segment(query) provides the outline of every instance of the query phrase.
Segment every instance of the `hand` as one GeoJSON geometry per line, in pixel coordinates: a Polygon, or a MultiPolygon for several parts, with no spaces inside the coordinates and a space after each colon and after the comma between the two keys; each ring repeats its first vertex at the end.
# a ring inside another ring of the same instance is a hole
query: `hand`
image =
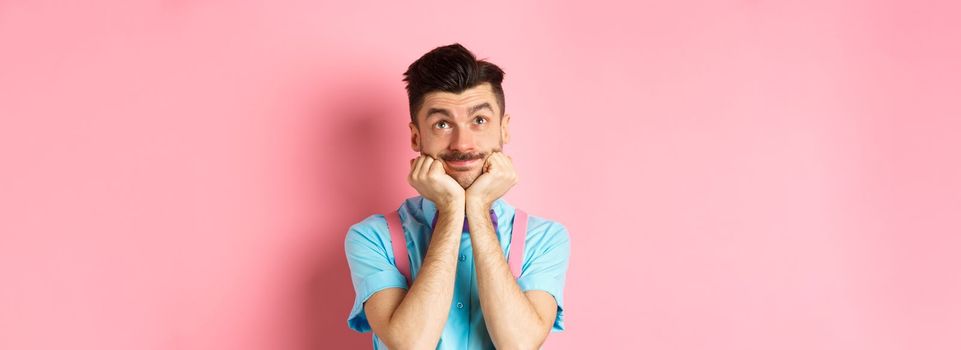
{"type": "Polygon", "coordinates": [[[411,160],[411,171],[408,177],[408,183],[417,190],[420,195],[433,202],[437,206],[438,210],[452,210],[458,208],[464,208],[465,196],[465,192],[458,182],[445,172],[443,161],[439,160],[427,155],[422,154],[417,158],[411,160]]]}
{"type": "Polygon", "coordinates": [[[493,202],[504,195],[510,188],[518,182],[518,177],[514,169],[511,158],[502,152],[493,152],[485,161],[484,167],[482,173],[471,185],[465,192],[467,204],[472,205],[478,205],[489,209],[493,202]]]}

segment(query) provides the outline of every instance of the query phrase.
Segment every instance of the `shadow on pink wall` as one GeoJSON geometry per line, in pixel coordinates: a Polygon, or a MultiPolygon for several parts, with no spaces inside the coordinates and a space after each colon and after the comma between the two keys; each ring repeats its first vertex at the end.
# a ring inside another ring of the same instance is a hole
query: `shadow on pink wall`
{"type": "Polygon", "coordinates": [[[350,226],[375,213],[384,213],[397,207],[406,195],[407,188],[399,187],[400,181],[384,181],[384,177],[394,175],[388,168],[406,161],[394,155],[404,151],[399,144],[391,144],[391,140],[399,139],[397,133],[406,133],[406,120],[386,105],[384,91],[389,88],[355,83],[351,88],[338,87],[319,100],[324,101],[310,121],[316,126],[314,140],[319,142],[307,152],[311,154],[313,178],[322,179],[315,193],[309,195],[324,212],[318,228],[306,235],[318,241],[305,250],[309,260],[307,283],[301,290],[304,314],[303,331],[306,337],[303,349],[360,349],[372,347],[371,333],[360,334],[348,328],[346,320],[355,296],[343,248],[344,238],[350,226]]]}

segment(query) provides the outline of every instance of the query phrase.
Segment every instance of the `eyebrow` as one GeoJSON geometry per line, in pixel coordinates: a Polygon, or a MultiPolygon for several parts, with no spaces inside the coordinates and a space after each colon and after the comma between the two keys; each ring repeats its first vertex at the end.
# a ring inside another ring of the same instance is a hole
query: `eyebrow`
{"type": "MultiPolygon", "coordinates": [[[[441,114],[449,118],[453,118],[449,110],[441,108],[430,108],[427,112],[425,119],[429,119],[432,115],[437,114],[441,114]]],[[[485,102],[474,106],[469,109],[469,114],[473,114],[478,111],[484,109],[488,109],[493,114],[493,110],[489,102],[485,102]]]]}

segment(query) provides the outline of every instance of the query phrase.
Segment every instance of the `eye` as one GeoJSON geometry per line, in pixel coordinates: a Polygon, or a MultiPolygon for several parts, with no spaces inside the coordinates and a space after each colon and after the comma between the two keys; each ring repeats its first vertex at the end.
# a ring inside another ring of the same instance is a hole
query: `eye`
{"type": "Polygon", "coordinates": [[[482,124],[486,123],[486,118],[482,117],[483,116],[479,116],[475,118],[475,120],[478,124],[482,124]]]}
{"type": "Polygon", "coordinates": [[[442,121],[438,122],[434,125],[440,128],[447,128],[448,124],[447,121],[442,121]]]}

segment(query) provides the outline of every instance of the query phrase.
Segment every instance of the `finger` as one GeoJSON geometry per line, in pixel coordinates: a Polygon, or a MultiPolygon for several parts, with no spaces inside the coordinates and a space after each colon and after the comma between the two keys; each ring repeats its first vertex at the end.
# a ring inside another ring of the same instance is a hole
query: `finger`
{"type": "Polygon", "coordinates": [[[509,156],[507,156],[507,158],[506,163],[510,170],[509,170],[514,180],[515,184],[519,182],[519,176],[515,167],[513,163],[513,159],[509,156]]]}
{"type": "Polygon", "coordinates": [[[506,168],[512,167],[512,159],[507,155],[502,153],[500,157],[500,161],[502,166],[506,168]]]}
{"type": "Polygon", "coordinates": [[[495,162],[497,157],[496,152],[492,152],[485,160],[485,162],[484,166],[485,172],[489,171],[493,166],[495,162]]]}
{"type": "Polygon", "coordinates": [[[411,158],[409,164],[409,169],[408,180],[412,179],[411,178],[411,174],[413,173],[414,166],[416,159],[417,158],[411,158]]]}
{"type": "Polygon", "coordinates": [[[420,169],[421,168],[424,161],[424,157],[421,155],[415,160],[414,165],[414,166],[411,171],[411,177],[415,179],[419,179],[420,169]]]}
{"type": "Polygon", "coordinates": [[[507,174],[513,174],[514,172],[513,166],[509,159],[505,154],[501,154],[496,161],[496,166],[498,170],[503,172],[507,174]]]}
{"type": "Polygon", "coordinates": [[[426,178],[426,177],[429,173],[429,171],[435,160],[434,158],[429,156],[425,156],[425,159],[419,173],[422,178],[426,178]]]}
{"type": "Polygon", "coordinates": [[[500,170],[504,168],[503,154],[500,152],[494,152],[491,156],[490,158],[491,168],[494,169],[500,170]]]}
{"type": "Polygon", "coordinates": [[[513,179],[516,184],[517,179],[517,175],[516,170],[513,165],[512,161],[509,156],[504,155],[501,159],[501,165],[505,173],[509,175],[509,177],[513,179]]]}
{"type": "Polygon", "coordinates": [[[432,163],[431,164],[428,170],[428,173],[434,175],[441,175],[446,173],[445,169],[445,165],[443,161],[441,160],[437,160],[432,163]]]}
{"type": "Polygon", "coordinates": [[[487,172],[489,171],[494,157],[494,153],[491,154],[484,159],[484,163],[482,168],[482,172],[487,172]]]}

